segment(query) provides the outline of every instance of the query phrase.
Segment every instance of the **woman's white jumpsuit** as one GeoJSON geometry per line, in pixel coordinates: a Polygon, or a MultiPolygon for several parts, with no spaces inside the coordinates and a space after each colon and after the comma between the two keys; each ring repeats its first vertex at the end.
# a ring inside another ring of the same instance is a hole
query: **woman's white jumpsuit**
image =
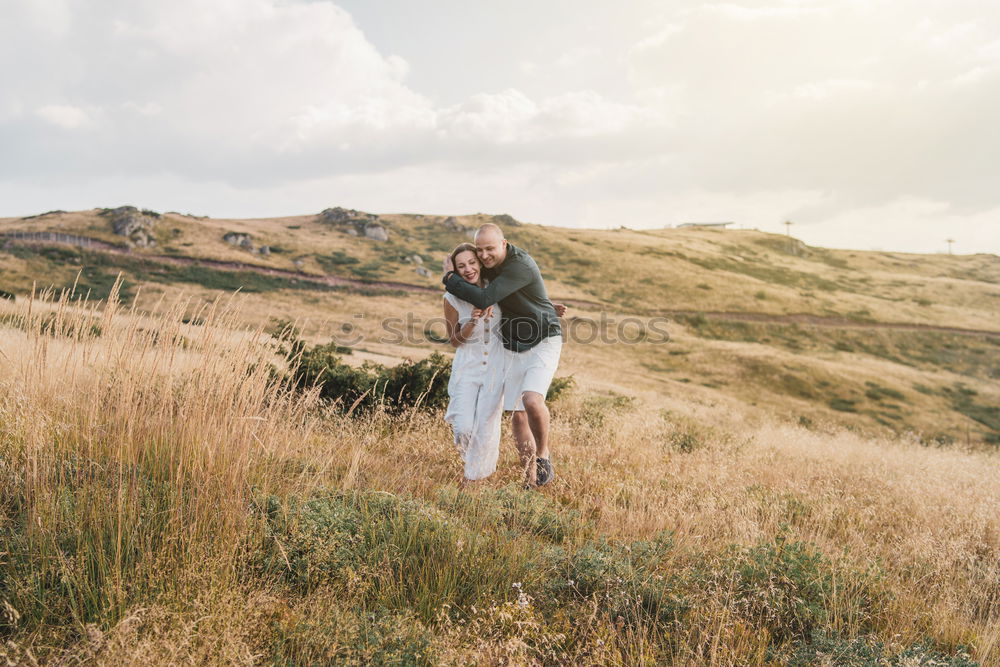
{"type": "MultiPolygon", "coordinates": [[[[498,304],[493,306],[492,317],[478,320],[470,337],[456,349],[448,389],[450,399],[444,420],[452,426],[455,443],[465,464],[465,479],[475,480],[487,477],[495,471],[498,459],[503,407],[503,391],[507,360],[500,333],[500,308],[498,304]]],[[[444,298],[457,311],[459,328],[471,319],[472,305],[446,292],[444,298]]]]}

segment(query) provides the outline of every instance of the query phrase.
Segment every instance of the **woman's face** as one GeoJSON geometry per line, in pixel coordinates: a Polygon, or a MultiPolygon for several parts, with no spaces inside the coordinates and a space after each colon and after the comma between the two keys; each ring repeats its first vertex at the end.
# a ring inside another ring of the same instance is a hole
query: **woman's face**
{"type": "Polygon", "coordinates": [[[465,280],[470,283],[478,283],[480,275],[480,262],[475,252],[471,251],[463,251],[455,256],[455,270],[465,280]]]}

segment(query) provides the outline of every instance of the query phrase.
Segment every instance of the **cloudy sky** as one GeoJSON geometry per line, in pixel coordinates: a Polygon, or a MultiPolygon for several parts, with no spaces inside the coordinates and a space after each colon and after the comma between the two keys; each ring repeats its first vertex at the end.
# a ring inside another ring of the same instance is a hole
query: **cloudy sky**
{"type": "Polygon", "coordinates": [[[688,221],[725,221],[777,232],[791,219],[794,234],[812,244],[939,253],[953,237],[956,252],[1000,252],[1000,6],[993,0],[780,0],[719,2],[574,0],[336,0],[4,0],[0,11],[0,216],[125,204],[221,217],[308,214],[336,204],[377,212],[506,213],[536,223],[593,227],[662,227],[688,221]]]}

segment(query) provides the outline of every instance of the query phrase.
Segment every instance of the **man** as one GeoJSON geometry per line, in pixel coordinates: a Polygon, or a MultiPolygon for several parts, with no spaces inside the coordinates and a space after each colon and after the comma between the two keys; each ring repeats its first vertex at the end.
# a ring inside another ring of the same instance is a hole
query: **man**
{"type": "Polygon", "coordinates": [[[512,428],[525,472],[526,487],[546,485],[554,478],[548,439],[549,431],[549,412],[545,402],[545,397],[558,365],[562,344],[562,330],[558,319],[565,311],[565,306],[551,304],[537,264],[524,250],[508,243],[499,227],[494,224],[485,224],[479,228],[475,237],[477,254],[483,266],[483,275],[491,281],[485,289],[471,284],[455,273],[449,257],[445,259],[443,282],[448,292],[480,309],[499,303],[502,311],[501,328],[505,352],[508,356],[509,369],[505,377],[504,409],[512,412],[512,428]]]}

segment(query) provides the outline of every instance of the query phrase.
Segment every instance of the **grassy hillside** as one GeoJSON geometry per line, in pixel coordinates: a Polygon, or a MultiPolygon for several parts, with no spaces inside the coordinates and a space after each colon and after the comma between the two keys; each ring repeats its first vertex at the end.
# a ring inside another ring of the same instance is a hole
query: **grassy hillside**
{"type": "Polygon", "coordinates": [[[757,408],[807,426],[835,423],[875,434],[915,432],[924,441],[996,444],[1000,439],[1000,258],[990,255],[960,256],[830,250],[808,247],[794,239],[752,231],[680,229],[646,231],[565,229],[518,223],[506,216],[377,215],[338,209],[322,214],[273,219],[227,220],[146,212],[155,246],[126,249],[129,239],[115,234],[108,210],[99,210],[0,220],[0,232],[52,232],[93,239],[123,250],[116,252],[48,244],[10,243],[1,251],[0,290],[24,295],[33,284],[69,286],[103,299],[119,271],[125,274],[123,297],[145,308],[181,289],[202,304],[238,288],[245,295],[247,323],[266,327],[272,319],[297,320],[311,342],[336,341],[354,348],[350,363],[420,358],[441,349],[438,288],[440,258],[485,221],[500,221],[512,242],[528,249],[543,268],[552,298],[572,304],[565,324],[570,336],[559,374],[574,376],[582,388],[639,396],[660,406],[683,394],[712,404],[757,408]],[[245,234],[251,249],[224,241],[228,233],[245,234]],[[367,238],[366,227],[383,228],[388,240],[367,238]],[[386,336],[386,317],[407,320],[387,325],[406,336],[386,336]],[[670,335],[664,343],[654,329],[670,335]]]}

